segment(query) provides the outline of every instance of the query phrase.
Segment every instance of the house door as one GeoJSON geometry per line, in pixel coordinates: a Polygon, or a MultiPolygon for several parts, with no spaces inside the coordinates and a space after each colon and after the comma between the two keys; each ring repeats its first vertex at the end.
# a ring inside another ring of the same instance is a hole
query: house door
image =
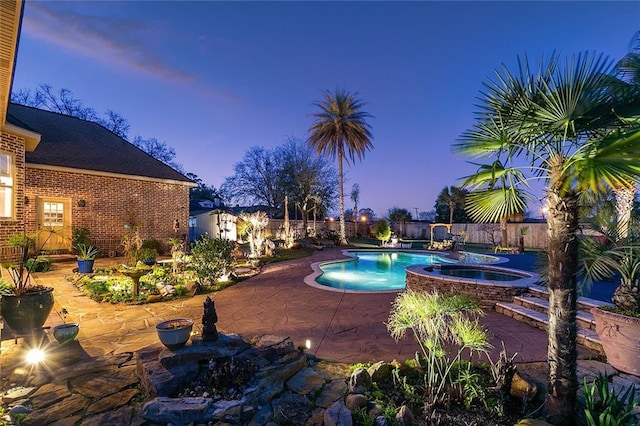
{"type": "Polygon", "coordinates": [[[38,198],[38,224],[37,247],[47,251],[67,251],[71,249],[71,217],[70,200],[64,199],[38,198]]]}

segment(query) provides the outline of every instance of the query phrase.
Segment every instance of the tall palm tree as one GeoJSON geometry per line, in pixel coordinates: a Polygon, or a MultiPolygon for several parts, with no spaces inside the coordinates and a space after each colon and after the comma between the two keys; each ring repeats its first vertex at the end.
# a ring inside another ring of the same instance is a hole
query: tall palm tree
{"type": "Polygon", "coordinates": [[[324,100],[313,103],[320,108],[320,112],[314,113],[315,120],[310,129],[307,143],[319,153],[337,159],[338,165],[339,191],[340,245],[346,245],[344,209],[344,177],[343,162],[355,163],[356,158],[362,160],[366,151],[373,148],[372,137],[367,119],[373,116],[361,109],[365,104],[357,98],[357,93],[353,93],[343,90],[336,90],[335,94],[328,91],[323,92],[324,100]]]}
{"type": "MultiPolygon", "coordinates": [[[[579,194],[587,189],[597,189],[627,182],[637,182],[640,166],[637,160],[640,147],[640,125],[627,123],[622,117],[637,115],[640,104],[640,98],[629,93],[622,95],[610,84],[613,78],[611,61],[602,56],[583,53],[561,62],[554,53],[548,62],[542,62],[535,71],[531,69],[527,58],[519,58],[516,72],[511,73],[505,65],[495,71],[495,78],[487,81],[481,94],[477,121],[471,129],[464,132],[454,149],[473,158],[490,158],[503,164],[506,169],[532,172],[527,179],[540,178],[546,183],[549,243],[548,250],[549,328],[548,362],[549,366],[547,408],[552,424],[575,425],[577,380],[576,371],[577,350],[576,343],[576,304],[577,290],[579,194]]],[[[509,197],[488,198],[493,192],[488,192],[486,197],[479,197],[474,201],[490,203],[497,212],[504,211],[504,205],[509,203],[509,197]]],[[[523,183],[514,181],[517,189],[523,183]]]]}
{"type": "Polygon", "coordinates": [[[359,184],[355,182],[352,186],[350,197],[353,202],[354,202],[354,206],[353,217],[356,236],[358,233],[358,223],[359,219],[358,210],[358,206],[360,191],[359,184]]]}
{"type": "MultiPolygon", "coordinates": [[[[640,91],[640,32],[637,32],[632,40],[630,52],[625,55],[616,65],[616,73],[622,83],[623,90],[634,92],[640,91]]],[[[618,239],[623,239],[628,238],[631,215],[637,189],[634,184],[622,184],[614,187],[613,190],[616,200],[616,206],[618,239]]]]}

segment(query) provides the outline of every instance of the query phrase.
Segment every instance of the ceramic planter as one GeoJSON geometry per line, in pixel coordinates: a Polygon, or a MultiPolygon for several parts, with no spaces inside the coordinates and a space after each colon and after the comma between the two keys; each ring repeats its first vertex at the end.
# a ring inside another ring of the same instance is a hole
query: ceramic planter
{"type": "Polygon", "coordinates": [[[78,272],[81,273],[92,273],[93,271],[94,259],[87,260],[83,260],[79,259],[77,261],[78,268],[78,272]]]}
{"type": "Polygon", "coordinates": [[[176,349],[182,347],[186,344],[190,337],[194,321],[190,319],[184,319],[181,318],[177,319],[171,319],[160,323],[155,326],[160,340],[163,345],[170,349],[176,349]]]}
{"type": "Polygon", "coordinates": [[[59,343],[63,345],[75,340],[76,337],[79,331],[79,325],[76,323],[67,323],[58,325],[53,328],[53,333],[54,337],[59,343]]]}
{"type": "Polygon", "coordinates": [[[38,291],[30,292],[20,295],[2,295],[0,298],[0,311],[4,320],[12,331],[18,335],[28,335],[40,332],[53,307],[54,302],[53,293],[53,288],[47,288],[38,291]]]}
{"type": "Polygon", "coordinates": [[[608,363],[620,371],[638,376],[640,376],[640,318],[636,318],[623,315],[597,308],[592,308],[591,313],[595,316],[596,330],[606,355],[608,363]]]}

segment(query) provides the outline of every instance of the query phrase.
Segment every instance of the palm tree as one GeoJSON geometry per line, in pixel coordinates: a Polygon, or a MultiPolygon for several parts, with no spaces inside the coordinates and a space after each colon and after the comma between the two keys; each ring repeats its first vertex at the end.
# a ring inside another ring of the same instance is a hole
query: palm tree
{"type": "Polygon", "coordinates": [[[407,221],[411,221],[412,219],[411,213],[406,209],[402,208],[395,207],[388,210],[388,218],[390,222],[394,222],[399,224],[399,230],[400,234],[399,237],[404,237],[404,225],[407,221]]]}
{"type": "Polygon", "coordinates": [[[495,72],[496,77],[485,83],[481,94],[477,121],[473,128],[464,132],[454,149],[470,157],[494,159],[487,166],[481,167],[479,173],[483,173],[497,160],[504,165],[505,172],[517,176],[517,170],[523,171],[522,179],[515,179],[513,191],[503,191],[503,197],[495,197],[493,190],[475,198],[474,203],[484,202],[493,207],[495,220],[501,218],[515,198],[508,197],[528,179],[541,178],[546,184],[549,241],[548,250],[549,328],[548,364],[549,368],[547,406],[552,424],[575,425],[576,393],[577,389],[576,304],[577,290],[579,194],[589,189],[598,189],[626,182],[637,182],[640,169],[637,159],[640,146],[640,125],[627,123],[620,117],[638,115],[640,96],[627,92],[623,94],[614,88],[611,62],[602,56],[580,54],[561,63],[555,53],[547,63],[542,62],[534,73],[527,58],[519,58],[517,71],[513,74],[504,65],[495,72]],[[526,170],[532,172],[530,177],[523,177],[526,170]]]}
{"type": "Polygon", "coordinates": [[[444,187],[438,197],[436,203],[438,205],[447,205],[449,212],[449,224],[453,224],[454,213],[457,207],[464,205],[467,191],[461,188],[453,186],[448,187],[444,187]]]}
{"type": "Polygon", "coordinates": [[[328,91],[323,92],[324,100],[313,103],[322,111],[313,114],[315,121],[310,128],[307,143],[319,153],[337,159],[338,163],[339,190],[340,244],[346,245],[344,209],[344,179],[343,162],[355,163],[355,158],[362,160],[366,151],[373,148],[370,126],[367,122],[367,118],[373,117],[368,113],[362,110],[364,103],[357,98],[357,94],[342,90],[336,90],[335,94],[328,91]]]}
{"type": "Polygon", "coordinates": [[[358,233],[358,223],[359,219],[358,212],[358,206],[360,190],[359,185],[358,183],[354,183],[352,186],[351,193],[350,195],[351,199],[354,203],[354,209],[353,213],[355,232],[357,236],[358,233]]]}
{"type": "MultiPolygon", "coordinates": [[[[619,78],[623,83],[623,90],[628,90],[635,91],[640,90],[640,32],[636,32],[631,44],[632,48],[616,65],[616,72],[619,78]]],[[[630,220],[637,189],[635,185],[623,183],[614,187],[613,191],[615,195],[617,220],[618,239],[623,239],[627,238],[629,232],[630,220]]]]}
{"type": "Polygon", "coordinates": [[[499,221],[501,231],[501,244],[508,248],[507,227],[507,221],[523,217],[527,205],[527,201],[532,199],[530,195],[519,187],[528,188],[526,178],[520,170],[506,167],[497,159],[495,162],[489,165],[481,165],[479,171],[475,174],[466,178],[463,187],[472,187],[472,192],[467,195],[465,200],[470,217],[475,221],[481,223],[499,221]],[[495,209],[497,204],[499,208],[495,209]]]}

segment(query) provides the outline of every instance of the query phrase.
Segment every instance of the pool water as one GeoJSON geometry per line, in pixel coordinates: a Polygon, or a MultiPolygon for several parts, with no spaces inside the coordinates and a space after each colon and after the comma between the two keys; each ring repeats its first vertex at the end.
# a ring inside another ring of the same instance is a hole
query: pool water
{"type": "Polygon", "coordinates": [[[500,271],[496,271],[488,269],[474,268],[457,268],[444,268],[440,269],[434,268],[431,272],[435,274],[440,275],[462,278],[496,281],[515,281],[523,278],[526,276],[500,271]]]}
{"type": "Polygon", "coordinates": [[[376,291],[400,290],[405,288],[405,270],[408,266],[420,264],[428,265],[433,264],[456,263],[455,261],[431,254],[400,252],[381,252],[371,251],[363,252],[355,251],[350,253],[355,259],[324,264],[319,267],[323,273],[315,280],[322,285],[343,290],[376,291]]]}

